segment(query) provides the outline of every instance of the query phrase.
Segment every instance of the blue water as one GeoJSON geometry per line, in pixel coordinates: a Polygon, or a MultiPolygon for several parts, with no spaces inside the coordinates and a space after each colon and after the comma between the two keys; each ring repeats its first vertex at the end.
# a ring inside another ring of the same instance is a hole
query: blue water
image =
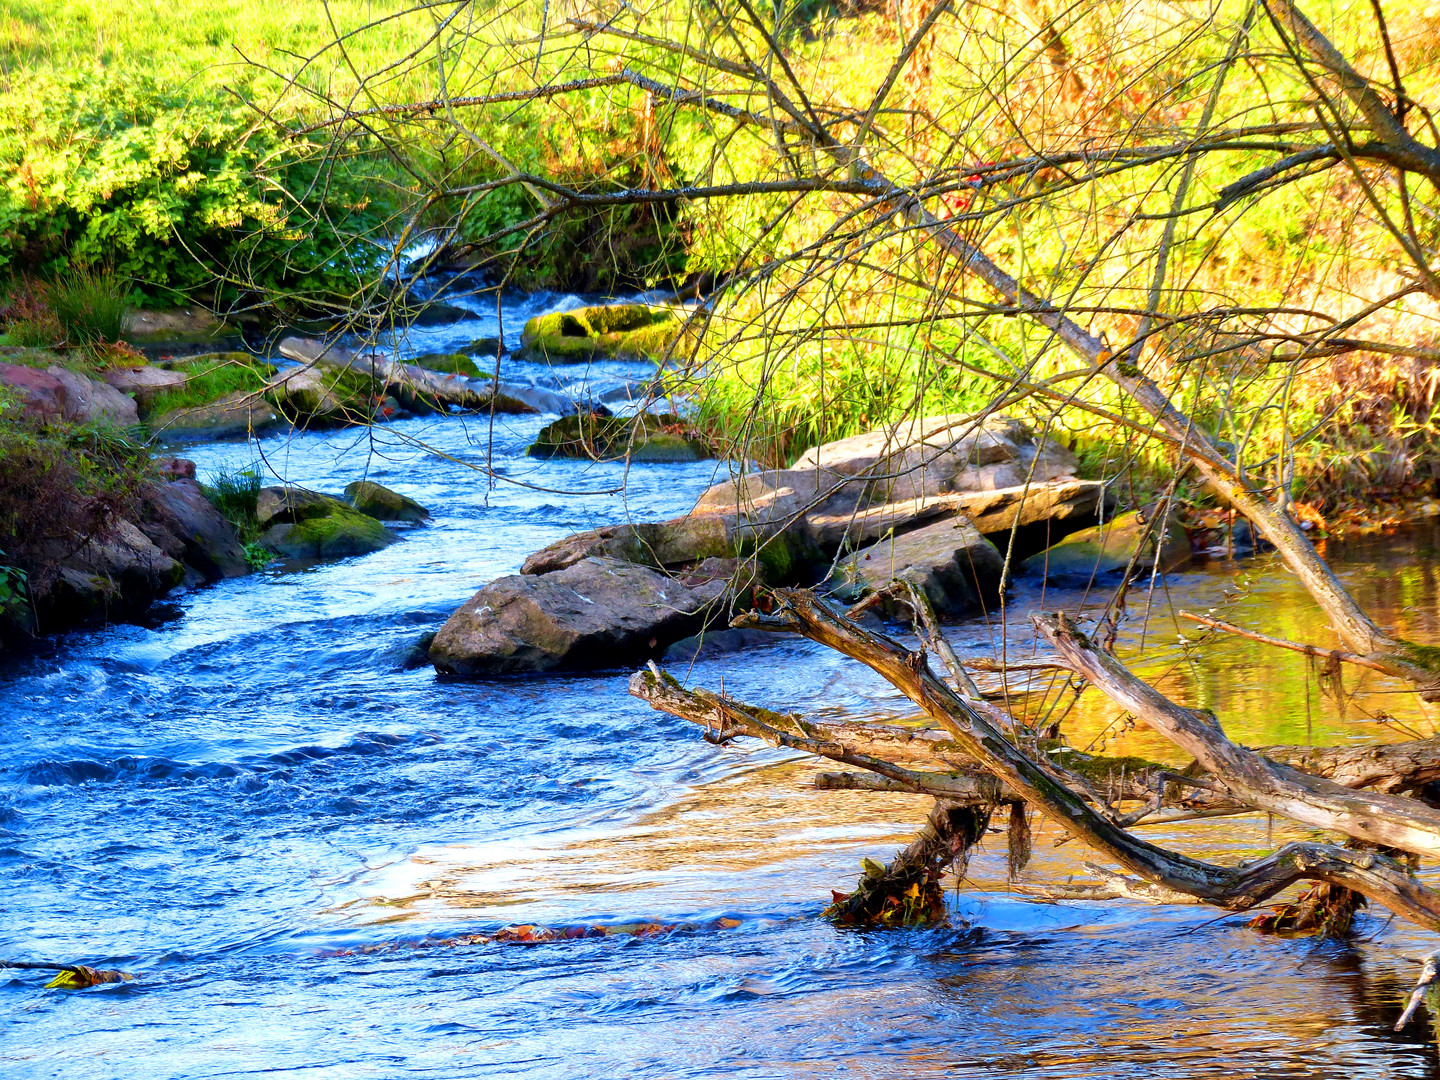
{"type": "MultiPolygon", "coordinates": [[[[150,624],[74,632],[0,666],[0,959],[77,961],[139,973],[134,983],[47,992],[37,972],[0,971],[0,1077],[203,1077],[272,1074],[310,1078],[487,1077],[1411,1077],[1437,1070],[1427,1023],[1389,1033],[1415,971],[1403,954],[1434,946],[1369,914],[1354,946],[1261,938],[1207,909],[1036,903],[1005,886],[1003,836],[986,844],[955,900],[955,927],[927,932],[839,932],[817,918],[831,887],[847,888],[862,854],[885,858],[924,814],[910,797],[813,791],[811,762],[750,743],[711,748],[688,726],[628,698],[624,671],[473,683],[440,682],[414,646],[476,589],[552,539],[605,522],[681,514],[713,479],[715,464],[635,467],[530,460],[522,452],[544,418],[500,417],[497,425],[437,417],[368,430],[281,436],[190,449],[202,476],[260,461],[288,480],[327,491],[365,475],[426,503],[435,519],[375,555],[301,569],[280,567],[189,593],[158,609],[150,624]],[[509,926],[598,927],[640,922],[678,928],[533,945],[444,942],[509,926]]],[[[691,681],[790,709],[868,717],[906,712],[895,692],[855,664],[804,642],[785,641],[676,668],[691,681]]],[[[1265,848],[1263,820],[1146,834],[1221,857],[1265,848]]],[[[1177,603],[1213,604],[1246,570],[1180,573],[1168,582],[1177,603]]],[[[1084,871],[1074,844],[1056,849],[1042,830],[1030,876],[1045,881],[1084,871]]],[[[1282,575],[1251,599],[1255,610],[1299,601],[1282,575]]],[[[989,650],[993,629],[980,620],[955,631],[961,649],[989,650]]],[[[1012,642],[1040,597],[1021,587],[1011,617],[1012,642]]],[[[1225,674],[1262,688],[1275,674],[1239,660],[1225,674]]]]}

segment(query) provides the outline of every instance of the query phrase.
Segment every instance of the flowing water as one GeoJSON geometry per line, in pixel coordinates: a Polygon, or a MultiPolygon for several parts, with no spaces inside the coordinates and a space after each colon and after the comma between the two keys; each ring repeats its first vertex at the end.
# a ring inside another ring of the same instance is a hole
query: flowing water
{"type": "MultiPolygon", "coordinates": [[[[136,981],[73,992],[44,990],[36,972],[0,972],[0,1077],[198,1077],[279,1074],[311,1078],[474,1077],[1411,1077],[1437,1072],[1429,1025],[1391,1033],[1425,936],[1366,914],[1354,944],[1263,938],[1209,909],[1036,902],[1004,879],[1004,836],[993,836],[972,863],[947,930],[840,932],[817,918],[831,888],[849,888],[862,855],[885,858],[925,812],[911,796],[814,791],[812,762],[750,742],[714,749],[689,726],[627,698],[624,671],[466,683],[438,681],[415,645],[478,587],[550,540],[603,522],[683,513],[715,475],[714,463],[638,467],[534,461],[522,453],[543,419],[500,417],[495,427],[451,417],[192,448],[202,477],[260,461],[292,481],[328,491],[366,475],[421,500],[436,516],[381,553],[312,567],[279,567],[176,597],[147,624],[71,633],[0,667],[0,959],[77,961],[139,973],[136,981]],[[575,928],[576,939],[527,946],[474,939],[519,924],[575,928]],[[499,479],[466,467],[492,455],[499,479]]],[[[1185,655],[1169,608],[1221,609],[1231,619],[1285,636],[1324,641],[1323,626],[1289,576],[1264,559],[1192,567],[1157,584],[1149,621],[1132,615],[1121,645],[1148,653],[1143,671],[1177,697],[1215,709],[1235,737],[1251,743],[1403,738],[1390,713],[1427,736],[1434,729],[1411,697],[1348,672],[1346,709],[1320,695],[1304,658],[1229,639],[1185,655]]],[[[864,718],[907,715],[904,701],[870,672],[806,642],[786,640],[674,666],[688,680],[769,705],[864,718]]],[[[1370,610],[1418,639],[1437,640],[1437,532],[1423,530],[1329,551],[1370,610]]],[[[1150,830],[1155,838],[1219,860],[1257,854],[1299,834],[1255,818],[1150,830]]],[[[1029,649],[1028,614],[1086,599],[1019,584],[1006,613],[953,628],[962,653],[1029,649]]],[[[1166,750],[1087,695],[1069,721],[1079,742],[1156,754],[1166,750]]],[[[1041,829],[1027,883],[1083,875],[1085,854],[1041,829]]]]}

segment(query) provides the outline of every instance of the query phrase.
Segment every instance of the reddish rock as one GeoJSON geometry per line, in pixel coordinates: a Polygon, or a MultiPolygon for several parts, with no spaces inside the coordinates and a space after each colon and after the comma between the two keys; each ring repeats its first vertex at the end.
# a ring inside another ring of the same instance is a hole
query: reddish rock
{"type": "Polygon", "coordinates": [[[49,373],[21,365],[0,364],[0,383],[17,391],[23,403],[22,410],[24,414],[48,420],[61,420],[66,412],[67,396],[64,384],[49,373]]]}

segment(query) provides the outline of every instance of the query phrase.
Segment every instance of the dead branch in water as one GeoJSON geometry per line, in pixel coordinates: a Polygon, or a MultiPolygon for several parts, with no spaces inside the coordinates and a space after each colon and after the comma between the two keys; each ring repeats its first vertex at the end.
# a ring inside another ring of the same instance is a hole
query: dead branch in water
{"type": "MultiPolygon", "coordinates": [[[[1350,890],[1426,928],[1440,929],[1440,895],[1419,882],[1407,865],[1383,854],[1318,843],[1290,843],[1269,856],[1233,867],[1215,865],[1143,841],[1089,782],[1054,764],[1040,747],[1022,746],[1001,726],[931,672],[926,656],[837,614],[806,590],[775,590],[769,612],[741,615],[735,626],[798,633],[865,663],[907,696],[949,736],[955,750],[973,763],[973,771],[946,775],[905,767],[845,745],[798,717],[747,708],[705,691],[689,692],[655,666],[632,677],[630,691],[653,706],[703,725],[718,739],[746,734],[855,766],[918,792],[967,800],[970,807],[1022,802],[1153,888],[1107,883],[1128,895],[1184,897],[1235,912],[1255,907],[1297,881],[1308,880],[1350,890]]],[[[1267,812],[1421,855],[1440,852],[1440,813],[1410,798],[1373,792],[1362,793],[1234,745],[1213,718],[1175,706],[1092,645],[1066,618],[1056,616],[1037,619],[1037,626],[1066,664],[1192,755],[1209,778],[1159,771],[1153,810],[1165,803],[1167,780],[1211,790],[1239,808],[1267,812]]],[[[1337,753],[1326,760],[1334,773],[1379,782],[1376,775],[1337,753]]],[[[912,738],[917,750],[938,744],[933,738],[912,738]]],[[[1275,756],[1299,761],[1303,755],[1279,751],[1275,756]]],[[[1398,761],[1414,763],[1414,755],[1400,754],[1398,761]]]]}

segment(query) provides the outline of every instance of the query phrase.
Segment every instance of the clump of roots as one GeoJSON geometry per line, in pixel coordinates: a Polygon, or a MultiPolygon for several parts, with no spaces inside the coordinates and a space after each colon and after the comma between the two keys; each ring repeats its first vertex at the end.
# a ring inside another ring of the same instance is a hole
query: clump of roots
{"type": "Polygon", "coordinates": [[[1262,933],[1284,936],[1302,936],[1313,935],[1332,938],[1344,938],[1350,934],[1355,913],[1366,904],[1365,896],[1342,886],[1321,883],[1300,894],[1294,902],[1284,904],[1255,916],[1247,923],[1248,927],[1262,933]]]}
{"type": "Polygon", "coordinates": [[[993,807],[962,806],[938,800],[919,836],[885,867],[869,859],[862,860],[863,874],[851,893],[833,892],[833,903],[823,912],[824,917],[842,926],[927,926],[944,922],[947,916],[941,881],[946,869],[954,864],[962,874],[971,849],[987,829],[993,807]]]}

